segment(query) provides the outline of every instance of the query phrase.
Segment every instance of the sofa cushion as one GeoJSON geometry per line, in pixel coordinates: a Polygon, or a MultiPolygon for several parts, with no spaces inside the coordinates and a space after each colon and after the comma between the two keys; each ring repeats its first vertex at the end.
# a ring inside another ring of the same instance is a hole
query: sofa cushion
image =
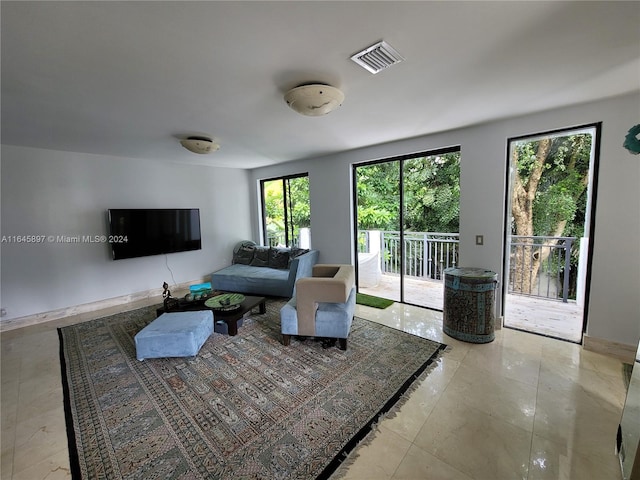
{"type": "Polygon", "coordinates": [[[255,246],[253,257],[249,265],[253,266],[264,267],[269,267],[270,248],[262,246],[255,246]]]}
{"type": "Polygon", "coordinates": [[[291,258],[294,258],[309,252],[310,250],[308,249],[296,247],[293,247],[291,250],[291,258]]]}
{"type": "Polygon", "coordinates": [[[292,286],[288,285],[289,270],[260,267],[245,265],[234,264],[216,272],[212,276],[212,283],[213,287],[219,290],[249,294],[271,295],[278,296],[291,296],[291,292],[292,286]]]}
{"type": "Polygon", "coordinates": [[[291,256],[291,251],[289,248],[285,248],[271,247],[269,251],[269,267],[279,269],[288,269],[291,256]]]}
{"type": "Polygon", "coordinates": [[[233,260],[233,264],[238,264],[249,265],[253,259],[255,248],[255,243],[247,241],[246,242],[242,242],[234,249],[233,260]]]}

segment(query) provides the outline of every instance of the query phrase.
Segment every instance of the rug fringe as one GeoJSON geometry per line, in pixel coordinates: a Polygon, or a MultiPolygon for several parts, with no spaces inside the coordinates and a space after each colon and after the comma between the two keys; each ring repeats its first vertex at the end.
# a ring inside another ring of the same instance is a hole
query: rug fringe
{"type": "Polygon", "coordinates": [[[372,423],[370,431],[351,451],[332,475],[330,480],[339,480],[345,477],[349,469],[356,461],[360,456],[359,452],[362,447],[369,446],[375,439],[380,431],[379,426],[385,420],[395,418],[402,407],[408,401],[411,394],[415,392],[434,369],[438,367],[443,355],[451,351],[451,347],[446,345],[432,362],[416,379],[411,385],[398,399],[392,408],[387,412],[380,414],[376,420],[372,423]]]}

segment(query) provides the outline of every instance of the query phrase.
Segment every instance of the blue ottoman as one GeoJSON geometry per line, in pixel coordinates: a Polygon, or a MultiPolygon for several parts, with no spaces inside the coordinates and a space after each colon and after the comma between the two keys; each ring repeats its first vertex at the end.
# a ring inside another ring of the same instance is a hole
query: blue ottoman
{"type": "Polygon", "coordinates": [[[214,330],[213,311],[196,311],[165,313],[161,315],[135,335],[136,355],[137,359],[141,361],[147,358],[186,357],[195,356],[214,330]]]}

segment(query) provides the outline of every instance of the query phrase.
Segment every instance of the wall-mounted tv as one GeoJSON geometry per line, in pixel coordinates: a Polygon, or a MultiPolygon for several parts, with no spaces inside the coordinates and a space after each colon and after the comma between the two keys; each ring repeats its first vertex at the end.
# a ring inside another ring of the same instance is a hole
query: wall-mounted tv
{"type": "Polygon", "coordinates": [[[199,209],[108,209],[108,215],[110,243],[114,260],[163,254],[195,250],[201,249],[201,237],[199,209]]]}

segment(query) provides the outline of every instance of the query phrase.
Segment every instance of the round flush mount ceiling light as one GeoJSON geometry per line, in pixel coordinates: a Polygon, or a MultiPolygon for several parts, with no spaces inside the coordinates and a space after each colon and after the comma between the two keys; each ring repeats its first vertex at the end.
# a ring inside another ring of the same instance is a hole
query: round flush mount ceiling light
{"type": "Polygon", "coordinates": [[[286,93],[284,98],[289,107],[301,114],[307,116],[320,116],[330,113],[341,105],[344,99],[344,93],[338,89],[329,85],[319,84],[309,84],[296,87],[290,90],[286,93]]]}
{"type": "Polygon", "coordinates": [[[220,145],[216,143],[211,139],[207,137],[199,136],[191,136],[187,138],[180,141],[181,145],[188,150],[194,153],[199,154],[208,154],[212,153],[216,151],[220,148],[220,145]]]}

